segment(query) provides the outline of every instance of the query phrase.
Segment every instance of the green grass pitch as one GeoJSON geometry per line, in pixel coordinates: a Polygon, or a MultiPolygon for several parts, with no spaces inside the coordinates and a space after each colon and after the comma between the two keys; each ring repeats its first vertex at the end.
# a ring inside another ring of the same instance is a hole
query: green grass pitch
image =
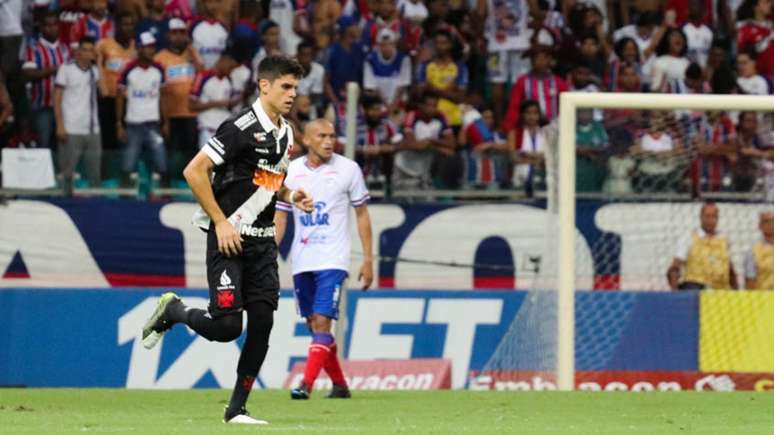
{"type": "Polygon", "coordinates": [[[270,432],[279,433],[393,433],[416,434],[494,433],[527,434],[774,434],[774,395],[766,393],[596,393],[444,391],[422,392],[355,392],[351,400],[328,400],[321,391],[307,401],[291,401],[286,390],[253,391],[247,408],[256,416],[270,421],[270,426],[228,426],[220,422],[222,410],[230,392],[223,390],[158,391],[84,389],[0,389],[0,433],[5,434],[193,434],[270,432]]]}

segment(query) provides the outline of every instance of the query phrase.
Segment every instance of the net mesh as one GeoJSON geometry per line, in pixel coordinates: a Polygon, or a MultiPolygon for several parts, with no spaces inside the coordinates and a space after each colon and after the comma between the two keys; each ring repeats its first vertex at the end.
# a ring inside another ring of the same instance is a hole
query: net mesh
{"type": "MultiPolygon", "coordinates": [[[[618,340],[634,301],[634,297],[584,299],[584,290],[670,291],[667,272],[675,257],[680,255],[692,233],[700,228],[700,210],[706,201],[716,202],[719,214],[717,230],[727,238],[729,257],[738,278],[736,284],[744,287],[744,256],[761,237],[758,227],[759,213],[768,210],[774,197],[774,113],[693,111],[676,109],[658,111],[619,109],[608,110],[580,109],[576,112],[576,286],[575,359],[576,370],[603,370],[618,340]],[[578,303],[599,304],[577,311],[578,303]]],[[[557,278],[559,269],[557,248],[558,226],[558,136],[557,122],[542,128],[547,138],[544,185],[534,185],[536,192],[546,194],[549,211],[543,234],[545,244],[532,285],[507,333],[481,372],[502,380],[523,380],[538,373],[544,379],[555,379],[557,336],[557,278]]]]}

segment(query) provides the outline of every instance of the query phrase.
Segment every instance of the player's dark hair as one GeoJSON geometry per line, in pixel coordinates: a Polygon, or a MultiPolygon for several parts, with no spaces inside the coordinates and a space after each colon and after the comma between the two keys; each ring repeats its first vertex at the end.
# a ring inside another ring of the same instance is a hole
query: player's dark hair
{"type": "Polygon", "coordinates": [[[59,13],[55,11],[48,10],[44,12],[38,17],[38,23],[39,21],[40,25],[44,24],[46,19],[51,18],[56,19],[54,20],[59,21],[59,13]]]}
{"type": "Polygon", "coordinates": [[[428,99],[439,99],[440,97],[438,93],[432,90],[428,89],[423,92],[420,96],[420,101],[421,103],[425,103],[428,99]]]}
{"type": "Polygon", "coordinates": [[[744,0],[738,7],[736,13],[736,19],[739,23],[739,21],[749,20],[754,17],[754,12],[756,5],[757,7],[758,0],[744,0]]]}
{"type": "Polygon", "coordinates": [[[258,67],[258,80],[267,80],[271,82],[285,75],[292,75],[299,79],[304,76],[304,67],[297,61],[284,55],[274,55],[264,58],[258,67]]]}
{"type": "Polygon", "coordinates": [[[115,18],[115,23],[117,24],[121,22],[124,18],[128,17],[132,19],[133,21],[135,20],[134,16],[131,12],[127,11],[122,11],[116,15],[115,18]]]}
{"type": "Polygon", "coordinates": [[[94,37],[86,35],[87,36],[83,36],[79,39],[78,46],[80,47],[84,45],[85,44],[92,44],[92,45],[96,44],[96,40],[94,37]]]}

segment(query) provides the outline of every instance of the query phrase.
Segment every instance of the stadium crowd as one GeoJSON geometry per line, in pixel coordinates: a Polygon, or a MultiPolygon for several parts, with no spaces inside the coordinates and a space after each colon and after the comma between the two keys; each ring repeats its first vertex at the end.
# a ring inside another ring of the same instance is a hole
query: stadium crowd
{"type": "MultiPolygon", "coordinates": [[[[297,58],[306,70],[291,118],[300,129],[306,121],[323,116],[330,118],[344,141],[347,82],[358,82],[361,87],[356,153],[370,187],[398,189],[525,189],[528,195],[545,184],[545,152],[555,133],[559,94],[563,91],[746,94],[771,95],[774,76],[774,19],[771,0],[658,0],[614,1],[593,0],[1,0],[0,9],[0,147],[51,147],[65,186],[70,185],[78,164],[93,186],[116,174],[123,184],[130,184],[145,151],[163,185],[180,178],[180,169],[230,113],[255,98],[255,70],[264,56],[280,53],[297,58]],[[119,156],[117,166],[107,163],[110,155],[119,156]]],[[[674,111],[620,110],[580,110],[577,116],[578,188],[579,192],[750,191],[766,184],[774,192],[774,137],[771,114],[674,111]]]]}

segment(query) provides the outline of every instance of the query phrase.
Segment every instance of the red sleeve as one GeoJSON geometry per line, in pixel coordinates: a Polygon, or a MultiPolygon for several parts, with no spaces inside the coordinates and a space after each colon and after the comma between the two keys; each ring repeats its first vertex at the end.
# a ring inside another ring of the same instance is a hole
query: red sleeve
{"type": "Polygon", "coordinates": [[[200,96],[201,90],[204,80],[204,72],[198,72],[195,77],[194,81],[191,87],[189,92],[191,97],[196,98],[200,96]]]}
{"type": "Polygon", "coordinates": [[[504,131],[509,131],[515,128],[518,121],[519,107],[524,97],[524,83],[527,76],[523,75],[517,79],[517,81],[511,90],[510,98],[508,107],[503,125],[504,131]]]}
{"type": "Polygon", "coordinates": [[[71,26],[70,31],[70,35],[69,41],[72,43],[78,43],[83,35],[85,34],[85,21],[87,18],[86,14],[77,21],[71,26]]]}
{"type": "Polygon", "coordinates": [[[751,28],[749,24],[744,24],[739,30],[737,38],[737,43],[739,51],[746,49],[750,45],[754,44],[755,40],[752,40],[752,35],[751,28]]]}

